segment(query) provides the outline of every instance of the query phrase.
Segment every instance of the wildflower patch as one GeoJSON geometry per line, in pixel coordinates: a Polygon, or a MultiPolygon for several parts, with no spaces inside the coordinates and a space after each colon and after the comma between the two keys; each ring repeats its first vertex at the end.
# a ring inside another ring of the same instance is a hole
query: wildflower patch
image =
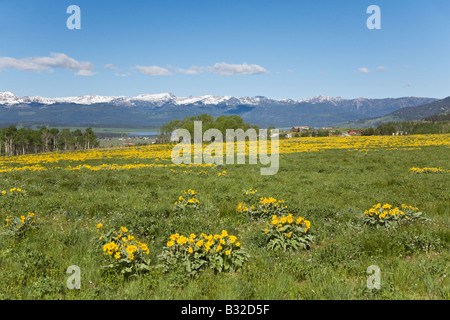
{"type": "Polygon", "coordinates": [[[371,208],[365,211],[362,220],[364,224],[374,227],[383,227],[387,229],[394,228],[401,224],[406,222],[410,222],[421,219],[425,219],[422,216],[422,212],[419,212],[417,207],[412,206],[404,204],[402,204],[400,209],[389,204],[380,205],[382,203],[378,203],[371,208]]]}
{"type": "Polygon", "coordinates": [[[15,237],[23,237],[26,233],[32,229],[36,228],[36,221],[34,217],[35,213],[30,212],[26,215],[23,215],[19,217],[9,215],[5,220],[5,229],[2,233],[6,235],[11,235],[15,237]]]}
{"type": "Polygon", "coordinates": [[[209,235],[202,233],[198,236],[192,233],[188,237],[175,233],[170,236],[159,258],[161,262],[159,266],[165,272],[172,270],[176,270],[187,274],[193,276],[197,275],[202,269],[210,268],[217,272],[233,272],[241,268],[248,259],[248,254],[242,247],[236,236],[230,235],[225,229],[219,234],[209,235]]]}
{"type": "Polygon", "coordinates": [[[149,250],[147,244],[138,241],[127,228],[122,226],[119,230],[111,229],[105,232],[102,232],[103,224],[99,223],[97,226],[97,231],[100,235],[97,240],[102,249],[105,259],[105,264],[101,267],[104,269],[116,271],[127,276],[133,275],[144,272],[149,271],[150,267],[149,250]]]}
{"type": "Polygon", "coordinates": [[[273,215],[270,222],[267,222],[264,231],[267,237],[267,245],[268,249],[286,251],[291,250],[308,249],[310,248],[310,244],[313,239],[312,235],[309,232],[311,224],[309,220],[307,220],[302,217],[296,217],[290,213],[289,214],[280,216],[273,215]]]}

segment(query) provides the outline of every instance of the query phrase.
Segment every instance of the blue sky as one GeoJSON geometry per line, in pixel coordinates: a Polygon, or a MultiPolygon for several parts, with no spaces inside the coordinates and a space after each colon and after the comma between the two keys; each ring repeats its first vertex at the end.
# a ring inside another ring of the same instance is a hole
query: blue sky
{"type": "Polygon", "coordinates": [[[20,96],[62,97],[93,94],[130,97],[142,94],[169,92],[181,97],[202,95],[263,96],[278,99],[300,99],[318,95],[339,96],[345,98],[367,97],[372,98],[415,96],[442,98],[450,96],[450,0],[345,1],[231,0],[163,0],[153,1],[131,0],[127,1],[59,0],[48,1],[0,0],[0,91],[10,91],[20,96]],[[69,30],[66,25],[69,15],[66,10],[72,4],[81,8],[81,30],[69,30]],[[381,30],[368,30],[366,20],[371,16],[366,11],[370,5],[378,5],[381,11],[381,30]]]}

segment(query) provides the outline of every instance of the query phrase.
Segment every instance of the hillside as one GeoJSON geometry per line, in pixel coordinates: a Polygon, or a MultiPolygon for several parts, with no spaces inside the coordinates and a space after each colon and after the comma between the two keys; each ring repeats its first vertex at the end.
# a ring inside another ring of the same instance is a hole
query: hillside
{"type": "Polygon", "coordinates": [[[446,114],[450,113],[450,97],[422,105],[402,108],[383,116],[350,121],[338,124],[337,127],[356,127],[361,128],[376,127],[382,123],[412,121],[416,120],[431,119],[435,116],[440,116],[437,118],[445,118],[446,114]]]}

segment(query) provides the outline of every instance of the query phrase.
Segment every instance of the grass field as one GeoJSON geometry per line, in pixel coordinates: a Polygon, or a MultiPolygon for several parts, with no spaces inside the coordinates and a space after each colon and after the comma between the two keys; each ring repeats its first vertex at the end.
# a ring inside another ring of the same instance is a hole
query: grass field
{"type": "Polygon", "coordinates": [[[139,148],[111,149],[5,158],[0,158],[0,220],[24,216],[36,227],[23,234],[16,231],[8,233],[4,222],[0,228],[0,299],[240,299],[449,299],[448,273],[449,257],[450,171],[450,135],[326,138],[300,138],[281,141],[279,172],[272,176],[261,176],[261,165],[175,166],[170,161],[171,146],[152,146],[139,148]],[[242,249],[248,253],[248,259],[238,271],[218,272],[205,267],[195,276],[190,276],[177,269],[166,272],[156,266],[162,262],[157,258],[166,248],[171,234],[220,234],[223,230],[236,236],[242,249]],[[284,202],[290,212],[311,222],[309,233],[314,237],[308,249],[275,251],[268,248],[265,231],[266,221],[251,218],[235,209],[245,198],[243,190],[256,189],[258,197],[273,197],[284,202]],[[150,263],[148,270],[129,277],[102,268],[106,254],[99,242],[99,234],[108,228],[119,230],[122,226],[148,247],[150,263]],[[408,223],[391,230],[366,226],[362,222],[364,211],[379,203],[400,206],[404,204],[418,207],[427,220],[408,223]],[[199,207],[194,209],[176,210],[174,203],[188,188],[198,192],[199,207]],[[67,289],[66,282],[69,276],[66,271],[70,265],[79,266],[81,274],[81,289],[67,289]],[[366,269],[372,265],[379,266],[381,278],[380,289],[368,289],[366,269]],[[442,167],[442,173],[411,173],[413,167],[442,167]]]}

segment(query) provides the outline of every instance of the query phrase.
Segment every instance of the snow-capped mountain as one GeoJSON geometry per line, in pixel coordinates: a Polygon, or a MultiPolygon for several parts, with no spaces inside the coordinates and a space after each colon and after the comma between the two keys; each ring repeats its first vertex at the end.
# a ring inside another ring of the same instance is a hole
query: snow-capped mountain
{"type": "Polygon", "coordinates": [[[137,102],[148,102],[158,106],[160,106],[167,103],[176,101],[177,97],[174,95],[170,93],[162,93],[160,94],[142,94],[135,97],[124,99],[129,103],[133,104],[137,102]]]}
{"type": "Polygon", "coordinates": [[[8,91],[4,91],[6,92],[0,92],[0,104],[5,104],[7,105],[20,103],[22,102],[17,102],[21,99],[13,93],[8,91]]]}
{"type": "Polygon", "coordinates": [[[270,101],[289,104],[301,103],[305,102],[310,103],[318,103],[329,102],[336,103],[343,100],[340,96],[336,98],[325,96],[318,96],[301,100],[285,99],[277,100],[259,96],[253,97],[246,96],[246,97],[237,98],[230,96],[223,96],[209,95],[182,97],[178,97],[170,93],[148,94],[143,94],[133,97],[128,98],[124,96],[111,96],[91,95],[55,98],[49,98],[36,96],[34,97],[19,97],[10,91],[0,92],[0,104],[5,105],[11,105],[37,103],[42,104],[68,103],[88,105],[101,103],[124,104],[130,106],[145,103],[150,103],[155,106],[161,106],[165,104],[170,103],[177,105],[187,105],[196,104],[211,105],[226,104],[235,105],[239,104],[252,105],[257,105],[263,102],[270,102],[270,101]]]}
{"type": "Polygon", "coordinates": [[[297,100],[297,102],[302,102],[310,103],[314,104],[319,103],[329,102],[335,105],[343,100],[345,100],[340,97],[334,97],[319,95],[320,96],[316,96],[300,100],[297,100]]]}
{"type": "Polygon", "coordinates": [[[190,97],[177,98],[175,102],[176,104],[181,105],[185,105],[198,103],[202,103],[206,105],[215,105],[228,102],[229,101],[236,98],[234,98],[230,96],[220,96],[208,95],[204,95],[202,96],[194,97],[190,96],[190,97]]]}
{"type": "Polygon", "coordinates": [[[402,108],[418,106],[433,102],[438,99],[414,97],[376,99],[359,98],[355,99],[344,99],[340,97],[318,96],[299,100],[289,99],[277,100],[262,96],[248,97],[240,97],[208,95],[182,97],[178,97],[170,93],[148,94],[142,94],[134,97],[90,95],[72,97],[50,98],[36,96],[32,97],[20,97],[11,92],[0,92],[0,123],[30,122],[72,124],[92,124],[158,126],[171,120],[205,113],[217,117],[223,115],[240,115],[245,121],[261,126],[276,125],[285,127],[303,125],[321,127],[358,119],[384,116],[402,108]]]}
{"type": "Polygon", "coordinates": [[[19,97],[11,92],[8,91],[4,92],[0,92],[0,104],[6,105],[29,104],[33,103],[44,104],[66,103],[85,104],[109,103],[115,100],[122,99],[126,97],[111,97],[96,95],[91,95],[72,97],[53,98],[49,98],[37,96],[31,97],[27,96],[23,97],[19,97]]]}
{"type": "Polygon", "coordinates": [[[105,103],[109,103],[113,101],[122,99],[126,99],[126,97],[112,97],[96,95],[85,95],[87,96],[68,97],[49,99],[48,98],[49,103],[47,104],[58,103],[67,103],[84,104],[91,105],[89,104],[105,103]]]}

